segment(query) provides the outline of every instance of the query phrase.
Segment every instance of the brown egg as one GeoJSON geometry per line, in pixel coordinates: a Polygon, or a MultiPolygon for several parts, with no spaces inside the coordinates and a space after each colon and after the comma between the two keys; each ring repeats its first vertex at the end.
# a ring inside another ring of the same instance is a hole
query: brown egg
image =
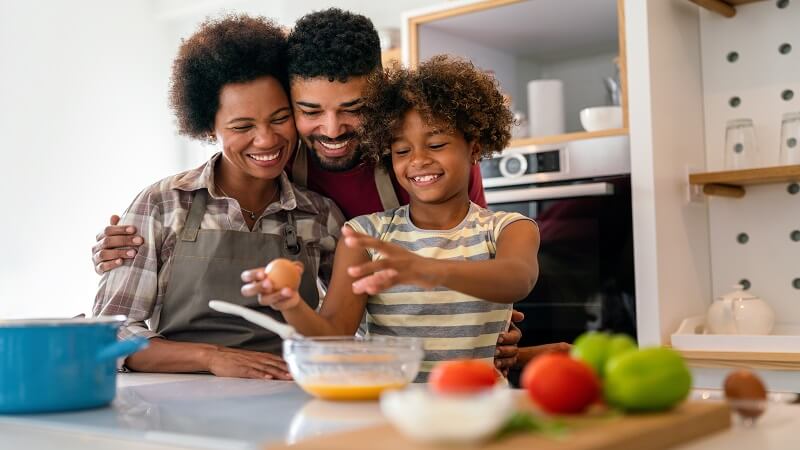
{"type": "Polygon", "coordinates": [[[269,263],[265,269],[268,278],[276,290],[279,290],[287,287],[296,291],[299,287],[301,279],[301,271],[295,263],[287,259],[281,258],[276,258],[269,263]]]}
{"type": "Polygon", "coordinates": [[[761,379],[755,374],[749,370],[741,369],[729,374],[725,379],[724,386],[725,395],[733,409],[743,417],[752,418],[756,418],[762,414],[766,405],[767,391],[761,379]]]}

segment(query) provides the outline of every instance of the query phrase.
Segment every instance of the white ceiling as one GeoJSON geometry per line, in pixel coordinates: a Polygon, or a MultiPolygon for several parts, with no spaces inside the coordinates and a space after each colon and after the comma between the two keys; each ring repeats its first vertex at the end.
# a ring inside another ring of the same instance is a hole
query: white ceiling
{"type": "Polygon", "coordinates": [[[617,48],[617,23],[616,0],[531,0],[488,10],[452,17],[423,25],[491,47],[544,61],[595,54],[617,48]]]}

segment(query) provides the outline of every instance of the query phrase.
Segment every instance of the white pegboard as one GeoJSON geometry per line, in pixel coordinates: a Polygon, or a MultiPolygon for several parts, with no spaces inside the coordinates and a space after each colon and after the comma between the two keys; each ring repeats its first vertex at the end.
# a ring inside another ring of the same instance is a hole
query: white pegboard
{"type": "MultiPolygon", "coordinates": [[[[724,170],[725,123],[729,120],[739,118],[753,119],[757,143],[764,167],[778,165],[781,117],[785,112],[800,111],[800,0],[789,0],[785,8],[779,8],[776,0],[738,6],[736,16],[728,19],[707,11],[701,11],[701,47],[704,97],[705,145],[708,171],[724,170]],[[781,93],[788,89],[795,94],[790,101],[782,100],[781,93]],[[789,54],[780,54],[779,49],[786,42],[793,47],[789,54]],[[731,107],[728,100],[737,96],[742,100],[738,107],[731,107]],[[738,59],[731,64],[726,57],[732,52],[738,53],[738,59]]],[[[793,287],[793,280],[800,279],[800,243],[791,239],[792,230],[800,230],[800,194],[792,195],[787,192],[787,183],[747,187],[746,197],[739,199],[709,197],[709,227],[712,268],[712,286],[714,297],[730,291],[730,286],[745,278],[751,283],[751,291],[768,301],[774,307],[779,323],[800,324],[800,290],[793,287]],[[749,238],[745,244],[738,243],[737,236],[745,232],[749,238]]]]}

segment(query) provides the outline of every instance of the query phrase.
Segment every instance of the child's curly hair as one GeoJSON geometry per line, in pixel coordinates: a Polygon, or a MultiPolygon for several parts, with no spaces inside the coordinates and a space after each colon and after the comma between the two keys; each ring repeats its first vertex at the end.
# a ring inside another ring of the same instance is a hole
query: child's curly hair
{"type": "Polygon", "coordinates": [[[447,132],[459,131],[468,142],[476,141],[480,144],[482,157],[489,157],[492,153],[502,151],[510,141],[513,117],[495,80],[489,75],[479,70],[470,62],[444,55],[438,55],[423,63],[415,71],[396,66],[370,77],[362,110],[363,123],[361,131],[365,149],[364,160],[375,162],[388,162],[393,137],[401,126],[404,115],[410,110],[417,110],[425,121],[447,132]]]}

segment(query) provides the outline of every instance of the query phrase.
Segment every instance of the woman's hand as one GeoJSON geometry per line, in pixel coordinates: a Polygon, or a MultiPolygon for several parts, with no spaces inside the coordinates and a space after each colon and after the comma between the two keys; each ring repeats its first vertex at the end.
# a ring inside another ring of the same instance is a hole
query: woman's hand
{"type": "Polygon", "coordinates": [[[354,248],[373,249],[380,253],[383,258],[355,266],[350,266],[347,270],[348,275],[357,279],[352,285],[353,292],[357,294],[365,293],[373,295],[399,284],[409,284],[428,289],[439,286],[438,275],[434,272],[432,259],[421,257],[397,245],[381,241],[372,237],[358,233],[347,226],[343,226],[342,231],[345,243],[349,247],[354,248]]]}
{"type": "Polygon", "coordinates": [[[208,364],[209,371],[215,375],[225,377],[251,378],[264,379],[291,380],[291,376],[288,372],[287,366],[281,357],[274,354],[219,347],[210,352],[208,364]]]}
{"type": "MultiPolygon", "coordinates": [[[[276,310],[285,311],[293,308],[299,305],[302,301],[297,291],[290,288],[284,288],[279,290],[274,287],[263,267],[253,269],[245,271],[241,274],[242,281],[247,283],[241,287],[241,294],[246,297],[258,296],[258,300],[261,305],[268,306],[276,310]]],[[[304,269],[303,264],[297,261],[293,261],[301,275],[304,269]]]]}

